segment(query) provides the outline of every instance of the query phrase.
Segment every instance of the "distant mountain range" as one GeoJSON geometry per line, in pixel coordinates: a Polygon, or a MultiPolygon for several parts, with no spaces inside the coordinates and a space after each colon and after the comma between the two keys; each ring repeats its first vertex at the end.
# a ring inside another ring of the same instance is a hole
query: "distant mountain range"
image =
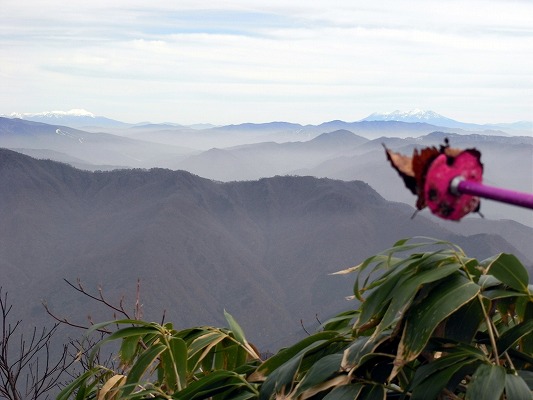
{"type": "MultiPolygon", "coordinates": [[[[347,180],[359,179],[368,183],[387,199],[413,204],[413,195],[404,189],[401,181],[384,157],[382,143],[395,150],[410,155],[415,147],[441,145],[446,137],[450,139],[452,146],[463,148],[475,147],[482,152],[482,160],[485,165],[484,179],[489,184],[522,191],[533,191],[533,137],[529,136],[496,135],[494,131],[471,133],[455,127],[442,130],[431,124],[394,121],[365,121],[352,123],[333,121],[315,126],[303,126],[281,122],[262,124],[245,124],[196,130],[191,128],[172,125],[145,125],[109,131],[114,133],[90,132],[64,126],[0,117],[0,145],[34,157],[59,161],[87,170],[106,170],[120,168],[146,168],[159,167],[185,170],[207,178],[222,181],[251,180],[278,175],[307,175],[347,180]]],[[[487,217],[493,219],[514,219],[533,227],[533,214],[527,210],[485,200],[482,207],[487,217]]]]}
{"type": "MultiPolygon", "coordinates": [[[[366,183],[299,176],[275,177],[249,181],[218,183],[186,172],[161,169],[90,172],[48,160],[37,160],[13,151],[0,149],[0,256],[3,289],[9,292],[17,317],[38,325],[48,320],[40,304],[43,298],[54,312],[82,324],[89,313],[95,321],[112,318],[109,312],[100,310],[65,285],[62,278],[75,282],[78,277],[89,291],[100,286],[108,299],[118,299],[125,294],[125,305],[133,304],[136,279],[141,278],[141,298],[147,320],[160,320],[162,308],[167,310],[167,319],[182,327],[204,324],[223,324],[223,309],[228,310],[242,325],[251,341],[262,350],[276,350],[304,334],[299,321],[311,329],[317,317],[322,320],[353,306],[343,298],[351,292],[354,276],[332,276],[328,274],[356,264],[366,257],[390,246],[398,239],[420,235],[448,239],[462,246],[469,255],[484,258],[503,251],[517,254],[531,270],[532,249],[529,242],[533,229],[507,221],[484,221],[483,234],[473,228],[467,235],[454,233],[422,215],[412,219],[413,207],[385,200],[366,183]]],[[[341,132],[331,136],[335,140],[361,141],[341,132]]],[[[324,136],[319,141],[332,139],[324,136]]]]}
{"type": "Polygon", "coordinates": [[[410,111],[404,112],[397,110],[387,113],[374,113],[363,119],[363,121],[391,121],[414,122],[412,123],[423,122],[441,126],[450,126],[446,124],[452,124],[457,123],[457,121],[443,116],[433,111],[428,111],[419,109],[415,109],[410,111]]]}
{"type": "MultiPolygon", "coordinates": [[[[217,128],[221,131],[228,131],[273,130],[296,131],[304,128],[308,129],[314,127],[309,125],[303,125],[285,122],[273,122],[261,124],[253,124],[247,123],[217,127],[211,124],[197,124],[186,126],[174,123],[157,124],[145,122],[133,124],[119,121],[105,117],[96,115],[83,109],[73,109],[69,111],[54,111],[35,113],[12,113],[8,115],[0,115],[4,117],[24,119],[30,121],[62,125],[77,128],[91,129],[100,128],[124,128],[141,126],[142,129],[155,128],[161,129],[168,128],[172,129],[176,128],[205,129],[217,128]]],[[[469,130],[506,130],[513,134],[533,134],[533,121],[523,121],[511,123],[491,124],[475,124],[457,121],[429,110],[414,109],[406,112],[397,110],[392,112],[380,113],[374,113],[357,122],[372,121],[391,121],[413,123],[424,123],[443,128],[457,128],[469,130]]],[[[321,125],[329,124],[343,121],[332,121],[321,125]]],[[[337,125],[336,129],[349,129],[346,127],[342,128],[337,125]]]]}
{"type": "MultiPolygon", "coordinates": [[[[36,113],[20,113],[14,112],[10,114],[0,114],[0,117],[23,119],[29,121],[67,126],[75,128],[93,129],[106,128],[126,128],[133,127],[141,129],[149,129],[155,126],[159,128],[168,127],[170,128],[183,127],[185,126],[175,123],[171,123],[153,124],[149,122],[142,122],[133,124],[120,121],[102,116],[98,116],[90,112],[83,109],[72,109],[68,111],[48,111],[36,113]]],[[[195,124],[187,126],[192,129],[201,130],[215,127],[215,125],[206,123],[204,124],[195,124]]]]}
{"type": "Polygon", "coordinates": [[[442,127],[455,128],[459,128],[467,130],[506,130],[512,133],[533,135],[533,122],[529,121],[523,121],[511,123],[487,124],[477,124],[461,122],[455,120],[441,115],[433,111],[417,109],[415,109],[405,112],[398,110],[386,113],[373,113],[361,121],[397,121],[415,123],[426,123],[442,127]]]}
{"type": "Polygon", "coordinates": [[[82,109],[73,109],[69,111],[55,111],[35,113],[12,113],[8,115],[1,115],[6,117],[23,119],[29,121],[51,124],[55,124],[77,128],[90,127],[103,127],[107,128],[112,127],[124,127],[130,125],[125,123],[101,116],[97,116],[92,113],[82,109]]]}
{"type": "Polygon", "coordinates": [[[81,168],[96,169],[107,169],[101,167],[112,165],[116,168],[121,167],[142,167],[155,162],[160,158],[173,157],[175,158],[185,154],[190,154],[194,151],[177,145],[173,146],[136,140],[107,133],[88,132],[62,125],[54,125],[18,119],[13,119],[0,117],[0,147],[15,149],[26,152],[41,158],[52,158],[58,161],[67,162],[74,160],[72,164],[81,168]]]}

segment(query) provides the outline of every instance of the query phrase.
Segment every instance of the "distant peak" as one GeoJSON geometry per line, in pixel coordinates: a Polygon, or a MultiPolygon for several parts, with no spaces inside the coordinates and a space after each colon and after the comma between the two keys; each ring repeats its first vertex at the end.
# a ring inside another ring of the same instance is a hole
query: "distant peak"
{"type": "Polygon", "coordinates": [[[430,110],[425,110],[417,108],[407,111],[403,111],[397,110],[390,112],[374,113],[363,119],[363,121],[391,121],[414,122],[433,122],[437,121],[450,120],[450,119],[430,110]]]}
{"type": "Polygon", "coordinates": [[[96,116],[92,113],[86,110],[82,109],[72,109],[68,111],[47,111],[36,113],[20,113],[14,112],[10,114],[11,117],[24,119],[23,118],[41,117],[50,118],[73,117],[84,117],[95,118],[96,116]]]}

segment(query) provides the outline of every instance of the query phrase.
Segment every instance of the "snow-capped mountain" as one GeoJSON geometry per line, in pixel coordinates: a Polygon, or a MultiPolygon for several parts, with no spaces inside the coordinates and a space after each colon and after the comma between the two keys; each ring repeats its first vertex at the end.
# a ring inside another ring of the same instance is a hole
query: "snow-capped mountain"
{"type": "Polygon", "coordinates": [[[508,133],[502,131],[502,127],[506,131],[510,131],[514,134],[523,135],[524,133],[528,134],[528,130],[525,126],[526,122],[519,125],[516,123],[501,125],[503,124],[478,124],[461,122],[447,117],[430,110],[423,110],[418,108],[405,112],[398,110],[392,112],[378,113],[373,113],[360,121],[397,121],[409,123],[425,123],[439,127],[454,128],[470,131],[482,131],[486,134],[507,135],[508,133]]]}
{"type": "Polygon", "coordinates": [[[98,116],[84,109],[72,109],[68,111],[50,111],[35,113],[19,113],[15,112],[4,116],[11,118],[17,118],[37,122],[59,125],[64,125],[77,128],[94,126],[107,127],[115,127],[127,125],[121,122],[104,117],[98,116]]]}
{"type": "Polygon", "coordinates": [[[73,109],[69,111],[48,111],[37,113],[19,113],[13,112],[10,116],[14,118],[18,118],[22,119],[34,117],[41,118],[48,118],[52,119],[54,118],[58,119],[66,116],[85,117],[95,118],[96,116],[92,113],[83,109],[73,109]]]}
{"type": "Polygon", "coordinates": [[[441,115],[433,111],[429,110],[415,109],[405,112],[398,110],[392,112],[380,113],[374,113],[363,119],[363,121],[386,121],[417,122],[423,122],[435,125],[447,126],[451,123],[456,123],[460,124],[459,122],[441,115]]]}

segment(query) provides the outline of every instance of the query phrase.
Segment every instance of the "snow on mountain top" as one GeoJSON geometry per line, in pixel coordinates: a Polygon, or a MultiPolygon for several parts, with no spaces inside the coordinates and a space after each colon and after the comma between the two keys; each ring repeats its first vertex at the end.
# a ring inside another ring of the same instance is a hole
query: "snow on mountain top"
{"type": "Polygon", "coordinates": [[[11,114],[11,117],[17,118],[32,117],[37,117],[58,118],[70,116],[75,117],[84,117],[95,118],[95,115],[92,113],[83,109],[72,109],[68,111],[48,111],[37,113],[17,113],[15,112],[11,114]]]}
{"type": "Polygon", "coordinates": [[[433,111],[429,110],[424,110],[416,108],[406,112],[404,112],[397,110],[390,112],[378,113],[374,113],[364,119],[368,121],[372,120],[393,121],[426,121],[438,119],[449,119],[433,111]]]}

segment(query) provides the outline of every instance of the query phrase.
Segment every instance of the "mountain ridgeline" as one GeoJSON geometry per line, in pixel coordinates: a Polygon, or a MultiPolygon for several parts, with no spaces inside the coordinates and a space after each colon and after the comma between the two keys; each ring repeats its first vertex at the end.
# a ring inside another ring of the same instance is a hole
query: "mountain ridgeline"
{"type": "MultiPolygon", "coordinates": [[[[428,146],[440,146],[447,137],[454,148],[475,148],[481,151],[484,165],[484,180],[487,184],[520,191],[533,191],[533,139],[531,135],[512,136],[502,131],[487,130],[467,132],[458,128],[440,127],[426,123],[411,123],[400,121],[364,121],[354,122],[332,121],[317,125],[301,125],[282,122],[233,125],[201,129],[167,124],[151,124],[113,128],[112,133],[103,133],[99,130],[89,132],[69,127],[0,117],[0,146],[38,158],[66,162],[78,168],[90,170],[107,170],[119,168],[168,168],[174,170],[185,170],[203,177],[221,181],[252,180],[279,175],[292,175],[324,177],[349,181],[360,180],[368,183],[387,199],[413,205],[413,197],[386,161],[382,145],[405,154],[412,154],[413,149],[428,146]]],[[[491,201],[482,203],[482,212],[490,219],[512,219],[533,227],[533,214],[528,210],[491,201]]],[[[112,128],[101,128],[108,132],[112,128]]]]}
{"type": "Polygon", "coordinates": [[[419,214],[412,220],[413,208],[404,204],[387,201],[366,183],[359,181],[343,181],[305,176],[279,176],[251,181],[221,183],[202,178],[187,172],[157,168],[148,170],[136,169],[90,172],[49,160],[38,160],[10,150],[0,149],[0,265],[3,286],[8,290],[21,318],[36,323],[50,322],[40,303],[43,298],[54,312],[82,324],[89,313],[96,321],[111,318],[108,311],[99,311],[83,296],[68,287],[62,279],[74,282],[79,278],[88,291],[100,286],[108,299],[118,299],[125,294],[125,305],[134,304],[136,279],[141,280],[141,296],[146,320],[160,320],[164,308],[168,319],[182,327],[204,324],[223,325],[223,309],[229,310],[244,328],[250,340],[264,350],[274,350],[303,334],[299,320],[309,327],[315,323],[315,316],[324,319],[351,306],[343,297],[351,294],[353,277],[328,274],[350,266],[406,237],[429,236],[450,240],[462,246],[468,254],[483,258],[501,251],[517,254],[531,268],[531,260],[511,244],[515,240],[510,229],[505,239],[496,234],[458,235],[419,214]]]}

